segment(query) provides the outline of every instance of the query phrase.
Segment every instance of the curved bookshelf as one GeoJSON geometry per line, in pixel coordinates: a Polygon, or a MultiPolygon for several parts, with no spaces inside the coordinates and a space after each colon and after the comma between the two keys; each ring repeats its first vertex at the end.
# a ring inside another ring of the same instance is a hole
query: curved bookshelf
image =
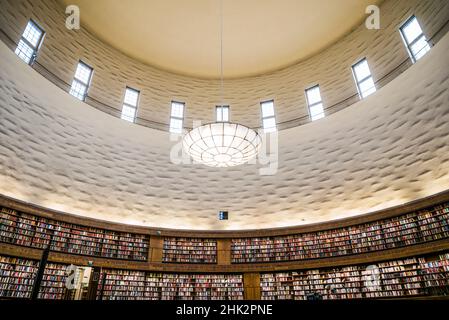
{"type": "Polygon", "coordinates": [[[0,209],[0,242],[43,249],[50,245],[51,250],[66,253],[117,259],[143,261],[147,260],[148,252],[148,244],[149,240],[148,236],[129,233],[118,232],[73,224],[28,214],[4,207],[0,209]]]}
{"type": "MultiPolygon", "coordinates": [[[[235,300],[252,299],[273,300],[309,300],[318,298],[326,300],[351,299],[365,299],[415,297],[442,297],[449,295],[449,251],[437,255],[419,256],[358,265],[350,265],[343,267],[300,270],[284,272],[269,272],[248,275],[239,273],[226,274],[186,273],[174,273],[102,268],[98,282],[95,286],[95,300],[235,300]],[[252,290],[254,295],[248,295],[252,290]]],[[[0,255],[0,299],[25,299],[30,297],[39,262],[35,260],[0,255]]],[[[68,264],[50,263],[46,266],[38,297],[39,299],[56,300],[66,299],[68,292],[65,285],[67,278],[66,269],[68,264]]]]}
{"type": "Polygon", "coordinates": [[[104,300],[189,300],[295,299],[304,300],[319,297],[323,299],[355,299],[448,296],[449,289],[449,191],[397,207],[347,219],[320,224],[277,229],[240,231],[198,231],[158,229],[116,224],[104,221],[85,218],[50,210],[5,197],[0,196],[0,298],[13,299],[26,299],[30,297],[43,249],[50,245],[51,250],[38,295],[38,299],[67,299],[70,295],[66,288],[67,265],[94,266],[99,274],[91,299],[104,300]],[[367,286],[367,281],[374,281],[374,285],[367,286]],[[113,251],[104,250],[112,245],[113,251]]]}
{"type": "Polygon", "coordinates": [[[162,261],[165,263],[210,263],[214,264],[217,263],[217,241],[213,239],[183,238],[164,238],[162,261]]]}
{"type": "Polygon", "coordinates": [[[264,273],[260,275],[261,300],[283,300],[287,299],[302,300],[311,300],[318,296],[323,300],[380,298],[426,296],[445,296],[449,294],[449,252],[432,258],[416,257],[400,260],[387,261],[376,264],[351,266],[324,270],[315,269],[311,270],[277,273],[264,273]]]}
{"type": "Polygon", "coordinates": [[[97,300],[243,300],[243,276],[240,274],[178,274],[106,269],[101,273],[100,280],[100,284],[97,291],[97,300]]]}
{"type": "Polygon", "coordinates": [[[315,259],[364,253],[401,247],[443,239],[449,238],[449,202],[440,205],[384,220],[324,231],[276,237],[232,239],[232,245],[231,250],[233,263],[246,263],[269,262],[315,259]]]}
{"type": "Polygon", "coordinates": [[[361,216],[321,224],[278,229],[243,231],[214,231],[161,230],[117,224],[75,216],[42,208],[4,197],[0,197],[0,243],[43,250],[49,245],[52,251],[57,253],[126,261],[159,263],[168,269],[179,270],[185,264],[216,271],[222,265],[232,268],[248,270],[256,268],[267,269],[271,264],[289,268],[293,265],[313,264],[317,261],[335,261],[355,258],[373,254],[386,254],[397,249],[425,247],[429,244],[449,242],[449,191],[401,206],[361,216]]]}

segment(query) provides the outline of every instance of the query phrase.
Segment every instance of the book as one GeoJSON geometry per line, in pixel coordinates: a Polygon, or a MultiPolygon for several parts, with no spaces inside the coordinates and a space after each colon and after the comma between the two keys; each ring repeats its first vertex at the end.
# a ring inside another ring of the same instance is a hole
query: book
{"type": "Polygon", "coordinates": [[[37,261],[26,259],[4,256],[0,256],[0,297],[7,298],[30,298],[32,291],[39,264],[37,261]]]}
{"type": "Polygon", "coordinates": [[[217,241],[214,239],[186,238],[164,238],[162,262],[167,263],[217,263],[217,241]]]}
{"type": "Polygon", "coordinates": [[[97,299],[108,300],[243,300],[243,276],[239,274],[178,274],[136,271],[109,269],[103,269],[100,277],[99,286],[97,292],[97,299]]]}
{"type": "Polygon", "coordinates": [[[365,253],[407,246],[430,241],[449,238],[449,203],[378,221],[358,225],[335,229],[291,235],[270,237],[236,238],[232,239],[231,248],[231,257],[232,263],[255,263],[315,259],[365,253]]]}
{"type": "Polygon", "coordinates": [[[310,294],[318,294],[323,300],[346,299],[367,299],[393,297],[422,296],[447,295],[449,291],[449,253],[445,253],[434,259],[429,260],[423,257],[389,261],[370,265],[361,265],[319,270],[261,273],[260,278],[261,296],[263,300],[281,300],[285,299],[306,300],[310,294]]]}
{"type": "Polygon", "coordinates": [[[67,223],[31,215],[7,208],[2,207],[0,211],[0,241],[17,245],[45,249],[49,244],[51,246],[51,250],[73,254],[90,256],[94,256],[117,259],[143,261],[147,261],[148,257],[149,236],[144,235],[113,231],[67,223]],[[50,240],[53,234],[53,238],[51,244],[50,240]]]}

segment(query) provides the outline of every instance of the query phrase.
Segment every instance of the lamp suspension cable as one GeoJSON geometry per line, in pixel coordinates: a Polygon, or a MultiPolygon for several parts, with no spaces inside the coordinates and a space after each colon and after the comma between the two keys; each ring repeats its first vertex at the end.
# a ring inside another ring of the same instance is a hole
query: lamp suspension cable
{"type": "Polygon", "coordinates": [[[223,0],[219,0],[220,4],[220,94],[221,106],[224,106],[224,85],[223,64],[223,0]]]}
{"type": "MultiPolygon", "coordinates": [[[[191,157],[195,161],[209,167],[231,167],[240,165],[248,162],[256,157],[260,149],[262,141],[257,132],[252,129],[240,124],[226,121],[211,123],[194,128],[183,137],[183,148],[191,157]]],[[[221,107],[224,107],[224,96],[223,35],[223,0],[219,0],[220,44],[220,87],[219,91],[221,107]]]]}

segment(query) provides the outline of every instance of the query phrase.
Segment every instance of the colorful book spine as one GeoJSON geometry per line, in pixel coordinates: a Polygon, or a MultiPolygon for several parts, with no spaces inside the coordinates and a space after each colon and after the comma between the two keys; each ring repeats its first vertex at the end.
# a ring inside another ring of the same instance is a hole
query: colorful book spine
{"type": "Polygon", "coordinates": [[[217,263],[217,243],[215,239],[180,238],[165,238],[163,248],[163,257],[162,261],[166,263],[217,263]]]}
{"type": "Polygon", "coordinates": [[[449,253],[441,255],[436,259],[414,258],[384,262],[368,266],[355,266],[340,268],[335,268],[331,270],[314,270],[291,272],[263,273],[260,276],[261,295],[263,300],[282,300],[287,299],[306,300],[311,296],[318,296],[323,300],[346,299],[364,299],[417,296],[436,296],[449,294],[449,253]]]}
{"type": "Polygon", "coordinates": [[[145,235],[141,235],[121,232],[116,232],[61,222],[47,219],[43,217],[33,216],[3,207],[0,212],[0,241],[13,244],[38,248],[43,249],[51,245],[52,250],[73,254],[129,260],[146,261],[148,256],[148,251],[149,237],[145,235]]]}
{"type": "Polygon", "coordinates": [[[135,271],[117,270],[103,270],[101,275],[97,292],[97,299],[110,300],[243,300],[243,275],[192,274],[173,274],[135,271]]]}
{"type": "Polygon", "coordinates": [[[231,249],[232,263],[252,263],[315,259],[365,253],[407,246],[430,241],[449,238],[449,204],[444,204],[432,208],[411,213],[404,215],[382,220],[344,228],[277,237],[263,237],[232,239],[231,249]]]}

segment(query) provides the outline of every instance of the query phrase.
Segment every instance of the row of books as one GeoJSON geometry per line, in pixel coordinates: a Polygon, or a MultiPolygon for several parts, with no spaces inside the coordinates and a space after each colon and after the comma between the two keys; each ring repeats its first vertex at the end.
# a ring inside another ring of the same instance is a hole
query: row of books
{"type": "Polygon", "coordinates": [[[431,208],[379,221],[337,229],[286,236],[232,239],[231,250],[233,263],[246,263],[311,259],[356,254],[407,246],[429,241],[449,238],[449,203],[436,206],[431,208]]]}
{"type": "Polygon", "coordinates": [[[433,261],[425,261],[424,259],[420,259],[420,263],[422,270],[422,276],[424,280],[425,285],[438,294],[443,294],[441,293],[449,294],[449,253],[440,255],[439,260],[433,261]]]}
{"type": "MultiPolygon", "coordinates": [[[[232,263],[242,263],[299,260],[330,257],[368,252],[405,246],[449,237],[449,204],[437,206],[430,210],[426,210],[363,225],[305,234],[276,237],[232,239],[232,263]]],[[[127,233],[120,233],[88,227],[83,227],[17,212],[3,207],[0,213],[0,241],[39,248],[48,246],[52,232],[54,235],[51,246],[52,250],[76,254],[131,260],[146,260],[148,255],[148,237],[144,235],[135,235],[127,233]]],[[[163,249],[163,262],[174,263],[216,263],[217,259],[216,239],[165,238],[163,249]]]]}
{"type": "Polygon", "coordinates": [[[110,300],[213,300],[243,300],[243,279],[242,275],[229,274],[174,274],[136,271],[110,269],[102,271],[97,292],[97,299],[110,300]]]}
{"type": "Polygon", "coordinates": [[[148,254],[149,237],[145,235],[134,234],[122,232],[117,232],[90,227],[86,227],[48,219],[43,217],[35,216],[13,210],[8,208],[2,207],[0,211],[0,241],[23,246],[28,246],[42,249],[48,247],[52,234],[51,246],[52,250],[76,254],[120,259],[146,261],[148,254]]]}
{"type": "MultiPolygon", "coordinates": [[[[318,293],[325,299],[347,299],[393,297],[416,295],[449,295],[449,252],[433,258],[413,258],[389,261],[365,266],[360,265],[329,269],[320,269],[300,271],[264,273],[260,275],[260,286],[263,299],[307,299],[308,295],[318,293]]],[[[109,269],[104,269],[101,274],[97,293],[98,299],[113,300],[142,300],[146,299],[165,300],[201,300],[226,299],[239,300],[243,299],[243,278],[241,274],[178,274],[109,269]]],[[[33,260],[0,256],[0,297],[17,298],[29,298],[37,271],[39,262],[33,260]]],[[[63,299],[66,292],[65,286],[67,265],[50,263],[46,266],[38,298],[43,299],[63,299]]]]}
{"type": "Polygon", "coordinates": [[[37,261],[6,256],[0,256],[0,297],[7,298],[30,298],[31,296],[34,281],[38,268],[39,264],[37,261]]]}
{"type": "Polygon", "coordinates": [[[163,256],[162,261],[166,263],[217,263],[217,241],[213,239],[185,238],[165,238],[163,246],[163,256]]]}
{"type": "MultiPolygon", "coordinates": [[[[35,260],[18,258],[6,256],[0,256],[0,298],[30,298],[40,262],[35,260]]],[[[38,299],[64,299],[66,275],[65,271],[68,265],[60,264],[48,263],[45,269],[38,295],[38,299]]]]}
{"type": "Polygon", "coordinates": [[[390,261],[371,265],[363,265],[325,270],[313,270],[290,272],[264,273],[260,275],[261,297],[265,300],[278,300],[285,299],[306,300],[309,296],[318,294],[323,299],[352,299],[415,296],[444,295],[449,293],[449,252],[429,261],[424,258],[414,258],[390,261]]]}
{"type": "Polygon", "coordinates": [[[133,242],[136,235],[134,234],[123,232],[118,233],[111,231],[99,229],[93,227],[81,226],[58,221],[57,224],[51,223],[55,221],[23,213],[18,214],[15,210],[2,207],[1,213],[8,213],[13,216],[3,224],[7,225],[14,225],[24,230],[24,235],[28,232],[32,233],[36,231],[43,234],[52,234],[50,233],[58,234],[64,237],[68,237],[73,234],[78,236],[80,239],[89,240],[97,238],[98,241],[121,241],[125,243],[133,242]]]}
{"type": "Polygon", "coordinates": [[[46,267],[44,272],[39,293],[38,298],[42,299],[59,300],[63,299],[66,292],[66,284],[65,284],[67,277],[66,270],[67,266],[62,264],[49,263],[46,267]]]}

